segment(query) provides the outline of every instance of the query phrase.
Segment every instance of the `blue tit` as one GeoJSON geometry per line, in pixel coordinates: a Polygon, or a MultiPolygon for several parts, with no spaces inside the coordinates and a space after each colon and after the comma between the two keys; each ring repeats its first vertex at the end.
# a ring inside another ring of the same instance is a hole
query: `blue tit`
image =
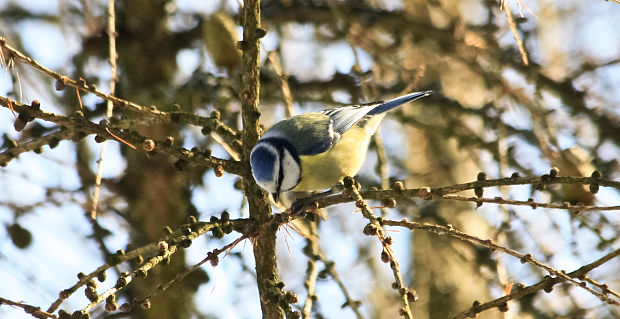
{"type": "Polygon", "coordinates": [[[254,147],[250,155],[251,170],[256,181],[261,187],[271,193],[276,202],[283,191],[312,191],[332,188],[345,177],[356,175],[364,162],[371,137],[377,129],[386,112],[405,103],[430,95],[434,91],[425,91],[407,94],[388,101],[328,109],[318,112],[304,113],[276,123],[264,134],[254,147]]]}

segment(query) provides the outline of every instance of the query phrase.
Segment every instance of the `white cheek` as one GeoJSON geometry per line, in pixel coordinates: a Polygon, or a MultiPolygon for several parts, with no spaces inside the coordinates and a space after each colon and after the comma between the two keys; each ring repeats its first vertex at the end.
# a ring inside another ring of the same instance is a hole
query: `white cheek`
{"type": "Polygon", "coordinates": [[[284,150],[283,155],[282,161],[283,169],[283,179],[281,185],[281,191],[287,191],[295,187],[299,182],[301,175],[301,169],[299,164],[287,150],[284,150]]]}

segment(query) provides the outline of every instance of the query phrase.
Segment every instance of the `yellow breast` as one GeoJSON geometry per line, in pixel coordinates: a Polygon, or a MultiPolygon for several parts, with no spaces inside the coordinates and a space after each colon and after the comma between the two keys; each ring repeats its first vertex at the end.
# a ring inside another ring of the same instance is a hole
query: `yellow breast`
{"type": "Polygon", "coordinates": [[[330,188],[347,176],[355,176],[363,164],[365,160],[369,142],[383,116],[375,116],[363,126],[356,125],[343,134],[340,140],[328,151],[317,155],[309,156],[300,156],[302,172],[301,182],[291,191],[310,191],[330,188]]]}

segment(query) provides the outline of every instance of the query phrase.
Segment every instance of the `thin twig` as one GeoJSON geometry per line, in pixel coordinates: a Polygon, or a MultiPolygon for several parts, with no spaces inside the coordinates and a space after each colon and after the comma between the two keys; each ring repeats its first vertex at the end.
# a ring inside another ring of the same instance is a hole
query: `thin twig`
{"type": "Polygon", "coordinates": [[[304,282],[304,286],[307,291],[307,297],[304,303],[301,314],[303,319],[307,319],[311,318],[311,312],[314,300],[316,299],[315,292],[318,275],[317,265],[315,256],[319,254],[318,234],[317,229],[317,223],[312,221],[305,221],[309,229],[309,235],[316,238],[306,238],[306,246],[303,251],[308,258],[308,261],[306,271],[306,278],[304,282]]]}
{"type": "Polygon", "coordinates": [[[382,261],[389,262],[395,281],[392,287],[398,291],[402,306],[399,311],[399,314],[406,318],[413,318],[410,306],[410,302],[415,302],[417,298],[415,291],[411,290],[405,286],[400,272],[399,265],[395,258],[393,251],[391,247],[392,242],[392,238],[386,235],[383,227],[366,202],[360,194],[359,189],[359,185],[352,178],[348,177],[345,180],[345,191],[349,191],[358,208],[360,208],[364,217],[369,220],[369,224],[364,228],[364,233],[368,235],[375,235],[381,242],[383,249],[381,256],[382,261]]]}
{"type": "MultiPolygon", "coordinates": [[[[452,317],[452,319],[462,319],[475,317],[479,313],[483,311],[498,307],[502,307],[507,310],[507,302],[509,301],[518,299],[541,290],[548,290],[557,283],[564,282],[563,278],[557,277],[547,277],[537,283],[526,287],[518,287],[509,294],[485,303],[477,303],[473,306],[452,317]]],[[[587,265],[567,274],[568,276],[576,278],[583,277],[590,271],[598,267],[608,261],[620,255],[620,248],[587,265]]]]}
{"type": "Polygon", "coordinates": [[[113,102],[115,106],[142,113],[149,116],[157,117],[164,123],[175,123],[179,122],[208,128],[214,130],[224,138],[227,142],[232,144],[237,137],[236,131],[232,129],[222,122],[216,117],[206,117],[191,113],[175,112],[166,112],[158,110],[157,107],[147,107],[103,92],[97,89],[95,85],[87,82],[82,77],[78,80],[72,79],[43,66],[39,62],[6,43],[6,38],[0,36],[0,51],[7,52],[12,61],[16,60],[20,62],[31,66],[57,81],[57,87],[69,86],[80,90],[81,91],[91,93],[107,101],[113,102]]]}
{"type": "Polygon", "coordinates": [[[477,197],[470,197],[450,194],[440,197],[444,199],[462,201],[467,201],[477,203],[487,203],[504,204],[518,206],[529,206],[535,209],[539,207],[545,208],[560,209],[579,212],[590,211],[609,211],[620,210],[620,205],[610,206],[596,206],[574,205],[568,203],[556,204],[536,202],[530,200],[526,201],[504,199],[500,197],[491,198],[477,197]]]}
{"type": "Polygon", "coordinates": [[[359,309],[361,302],[353,299],[335,269],[335,263],[327,258],[319,244],[318,237],[317,223],[313,221],[303,221],[308,224],[309,234],[312,238],[306,238],[306,246],[303,251],[308,258],[308,262],[306,272],[306,279],[304,285],[307,291],[307,297],[304,303],[301,314],[304,319],[312,318],[311,313],[312,307],[317,296],[315,294],[316,284],[319,272],[317,268],[317,260],[321,260],[326,268],[321,272],[327,272],[338,286],[345,297],[345,302],[343,305],[351,308],[358,319],[364,318],[359,309]]]}
{"type": "MultiPolygon", "coordinates": [[[[379,126],[373,137],[375,142],[377,158],[377,165],[379,172],[381,187],[382,190],[389,189],[388,160],[386,150],[383,143],[380,133],[381,130],[379,126]]],[[[381,216],[385,216],[387,213],[387,209],[382,207],[381,212],[381,216]]]]}
{"type": "MultiPolygon", "coordinates": [[[[54,312],[62,303],[65,300],[87,282],[91,280],[115,265],[135,259],[143,255],[148,255],[160,250],[159,244],[161,241],[157,241],[128,252],[118,253],[112,257],[112,263],[107,263],[99,267],[95,270],[85,276],[82,276],[78,282],[71,287],[62,291],[58,299],[51,304],[47,311],[54,312]]],[[[184,235],[182,230],[187,228],[192,225],[181,225],[179,229],[164,237],[162,241],[166,241],[170,240],[178,243],[187,239],[191,240],[211,230],[215,227],[215,223],[210,223],[198,222],[193,227],[194,231],[189,235],[184,235]]],[[[247,227],[248,220],[239,220],[235,221],[231,220],[234,229],[242,230],[247,227]]]]}
{"type": "Polygon", "coordinates": [[[176,283],[180,282],[182,280],[188,275],[194,271],[199,268],[208,261],[214,266],[217,266],[219,259],[219,255],[224,252],[229,252],[233,248],[239,243],[244,240],[248,238],[248,235],[242,235],[236,239],[232,242],[226,245],[219,249],[215,249],[211,252],[207,253],[207,256],[202,260],[188,269],[178,274],[171,280],[163,284],[158,286],[156,290],[153,291],[143,298],[137,301],[133,301],[128,307],[122,310],[128,311],[132,309],[137,305],[141,305],[155,296],[163,292],[176,283]]]}
{"type": "Polygon", "coordinates": [[[19,144],[17,146],[9,148],[6,150],[0,153],[0,166],[3,163],[8,163],[10,159],[15,158],[20,154],[27,152],[32,151],[39,153],[43,151],[43,146],[48,145],[51,147],[55,147],[58,142],[62,140],[66,140],[70,139],[74,137],[74,132],[70,130],[61,130],[56,132],[37,138],[31,141],[19,144]]]}
{"type": "MultiPolygon", "coordinates": [[[[408,189],[369,190],[360,192],[363,198],[367,200],[371,199],[380,201],[392,198],[396,199],[403,198],[422,198],[427,200],[431,200],[445,197],[446,195],[463,191],[472,190],[478,187],[483,188],[503,186],[526,185],[530,185],[534,186],[539,185],[569,184],[582,185],[596,184],[601,186],[612,187],[620,190],[620,181],[616,181],[592,177],[576,177],[560,176],[552,178],[546,177],[513,177],[470,182],[465,183],[433,188],[427,187],[408,189]]],[[[350,202],[351,198],[344,196],[340,194],[316,198],[315,200],[321,208],[341,203],[350,202]]],[[[549,207],[556,208],[566,209],[571,206],[562,204],[562,207],[549,207]]],[[[589,209],[590,206],[575,206],[576,207],[589,209]]]]}
{"type": "MultiPolygon", "coordinates": [[[[109,0],[108,3],[108,31],[107,29],[109,45],[109,59],[111,74],[111,78],[109,82],[109,95],[115,95],[115,88],[117,80],[117,64],[116,37],[114,0],[109,0]]],[[[91,219],[96,219],[97,209],[101,186],[103,162],[107,145],[107,140],[103,141],[99,156],[95,183],[95,188],[92,201],[91,214],[91,219]]],[[[108,120],[112,117],[114,105],[111,100],[107,100],[106,119],[108,120]]]]}
{"type": "MultiPolygon", "coordinates": [[[[91,134],[95,134],[107,139],[117,139],[121,138],[128,143],[140,145],[147,139],[131,131],[123,131],[116,129],[113,123],[107,127],[93,123],[78,115],[70,116],[63,116],[48,112],[20,103],[12,101],[10,99],[0,96],[0,105],[9,108],[15,109],[18,113],[27,112],[30,117],[55,123],[67,127],[71,130],[84,136],[91,134]]],[[[195,152],[173,145],[168,141],[156,141],[154,147],[150,152],[157,152],[170,155],[187,162],[210,167],[216,167],[221,166],[224,171],[242,176],[246,176],[251,173],[239,161],[225,160],[211,156],[211,153],[195,152]]],[[[10,152],[6,151],[0,154],[0,166],[4,166],[15,157],[10,152]]]]}
{"type": "Polygon", "coordinates": [[[210,136],[212,137],[214,141],[215,141],[223,147],[225,151],[229,154],[232,159],[236,161],[241,161],[240,156],[238,151],[236,150],[229,144],[223,139],[220,136],[220,135],[215,132],[211,132],[210,136]]]}
{"type": "Polygon", "coordinates": [[[22,308],[26,313],[35,318],[52,318],[56,319],[59,317],[49,312],[43,311],[38,307],[33,306],[22,302],[18,302],[7,299],[0,297],[0,306],[5,305],[22,308]]]}
{"type": "MultiPolygon", "coordinates": [[[[97,305],[108,300],[108,297],[115,295],[117,292],[123,289],[136,277],[145,277],[151,269],[161,263],[169,262],[171,255],[177,251],[179,246],[188,247],[193,240],[223,223],[233,223],[229,220],[210,223],[199,223],[194,220],[190,225],[186,225],[182,227],[183,231],[181,236],[173,239],[164,240],[157,243],[158,255],[150,258],[138,268],[131,273],[122,275],[119,279],[114,287],[97,296],[97,298],[79,312],[83,313],[87,313],[97,305]],[[168,242],[176,244],[170,245],[168,242]],[[187,232],[188,229],[193,231],[187,232]]],[[[216,265],[216,259],[221,252],[227,252],[240,241],[249,237],[249,233],[246,233],[236,240],[220,249],[208,254],[206,258],[198,264],[183,272],[178,274],[175,278],[163,285],[158,286],[158,288],[138,303],[142,304],[150,298],[164,291],[175,283],[181,280],[190,273],[195,270],[207,261],[211,260],[213,265],[216,265]]],[[[131,309],[132,305],[122,306],[122,311],[127,311],[131,309]]]]}
{"type": "Polygon", "coordinates": [[[276,51],[272,51],[268,53],[268,58],[274,71],[280,80],[282,95],[283,95],[286,107],[286,117],[289,118],[295,115],[294,105],[294,101],[292,96],[288,82],[288,77],[283,71],[283,69],[276,51]]]}
{"type": "Polygon", "coordinates": [[[388,162],[387,154],[381,137],[380,136],[380,126],[376,132],[374,136],[375,146],[376,144],[377,160],[378,161],[377,165],[379,168],[379,173],[381,184],[381,189],[389,189],[389,185],[388,162]]]}
{"type": "Polygon", "coordinates": [[[319,258],[324,264],[331,277],[335,281],[342,293],[345,298],[345,305],[351,308],[358,319],[363,319],[364,317],[360,310],[361,302],[352,298],[351,295],[341,279],[338,273],[335,269],[335,265],[334,261],[328,259],[322,249],[319,246],[319,258]]]}
{"type": "Polygon", "coordinates": [[[114,295],[119,291],[125,288],[134,278],[146,276],[148,271],[162,262],[169,261],[171,256],[179,249],[176,245],[173,246],[169,246],[163,253],[151,258],[140,267],[129,274],[122,274],[115,286],[98,295],[96,300],[93,301],[80,311],[83,313],[88,313],[97,305],[106,301],[108,297],[114,295]]]}
{"type": "Polygon", "coordinates": [[[75,80],[56,72],[44,66],[34,59],[30,57],[8,44],[6,44],[6,39],[1,37],[0,38],[0,48],[4,49],[17,58],[23,63],[27,64],[62,83],[64,85],[68,86],[87,92],[94,94],[105,100],[110,100],[117,104],[132,110],[152,115],[162,115],[166,113],[154,109],[121,99],[117,97],[110,95],[96,89],[96,85],[87,83],[84,79],[75,80]]]}
{"type": "Polygon", "coordinates": [[[512,12],[510,8],[509,4],[502,0],[501,8],[505,11],[510,28],[512,33],[514,37],[524,65],[529,65],[528,56],[523,43],[517,29],[516,23],[515,23],[512,12]]]}
{"type": "Polygon", "coordinates": [[[405,227],[411,230],[418,229],[430,232],[439,235],[445,235],[489,248],[490,249],[503,252],[514,257],[519,258],[522,263],[529,263],[548,272],[551,276],[555,276],[569,282],[575,286],[583,289],[601,300],[610,304],[620,304],[619,300],[611,299],[606,292],[598,292],[587,286],[587,282],[582,280],[577,280],[568,276],[565,270],[558,270],[539,261],[530,254],[523,254],[498,244],[489,239],[483,239],[457,230],[450,226],[443,226],[424,223],[411,222],[405,219],[399,221],[383,219],[381,223],[383,225],[398,226],[405,227]]]}

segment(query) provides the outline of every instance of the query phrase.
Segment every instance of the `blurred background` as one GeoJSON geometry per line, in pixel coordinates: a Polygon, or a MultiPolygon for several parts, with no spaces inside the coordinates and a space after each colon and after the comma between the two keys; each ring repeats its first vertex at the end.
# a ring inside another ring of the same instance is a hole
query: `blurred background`
{"type": "MultiPolygon", "coordinates": [[[[436,89],[439,93],[393,111],[384,121],[358,178],[364,187],[389,188],[395,180],[403,180],[406,187],[436,187],[473,181],[481,170],[490,178],[542,175],[555,166],[564,176],[589,176],[596,168],[605,179],[620,180],[620,4],[614,1],[536,0],[483,1],[429,0],[263,0],[262,23],[267,32],[261,43],[261,121],[266,127],[287,116],[337,106],[385,99],[413,91],[436,89]],[[282,79],[286,80],[290,92],[283,90],[282,79]]],[[[218,179],[211,169],[189,165],[179,172],[171,157],[135,151],[121,143],[109,142],[103,164],[103,179],[97,221],[89,220],[100,146],[89,136],[76,141],[66,140],[40,154],[24,153],[0,170],[0,297],[48,308],[61,291],[77,282],[76,273],[93,271],[120,248],[128,251],[159,239],[164,226],[179,227],[191,215],[205,221],[227,210],[232,219],[249,216],[238,177],[227,173],[218,179]]],[[[240,50],[236,49],[242,33],[240,1],[158,0],[116,1],[118,68],[117,96],[144,105],[156,105],[158,109],[207,115],[218,109],[225,124],[240,130],[240,50]]],[[[447,225],[482,238],[488,238],[559,269],[572,271],[620,247],[618,211],[572,213],[562,210],[486,204],[478,208],[467,202],[412,199],[376,213],[386,217],[447,225]]],[[[420,299],[412,306],[415,318],[448,318],[470,307],[475,300],[482,302],[501,297],[510,283],[531,285],[547,274],[512,257],[436,234],[396,230],[390,233],[406,284],[417,291],[420,299]]],[[[0,37],[50,69],[75,79],[82,77],[106,93],[112,72],[108,63],[107,0],[0,0],[0,37]]],[[[312,318],[396,318],[400,305],[389,266],[380,261],[380,242],[361,233],[366,222],[351,203],[328,207],[327,219],[317,222],[317,244],[327,262],[317,262],[319,276],[312,318]],[[359,315],[348,307],[340,283],[359,304],[359,315]]],[[[246,241],[221,260],[218,267],[205,266],[151,301],[153,308],[124,314],[95,309],[92,318],[256,318],[261,317],[251,245],[246,241]]],[[[106,101],[82,92],[79,102],[74,89],[54,90],[54,80],[23,64],[10,65],[4,56],[0,78],[0,95],[27,104],[37,98],[45,111],[71,116],[81,106],[86,119],[97,123],[105,117],[106,101]]],[[[508,313],[494,309],[480,313],[479,318],[619,318],[620,310],[567,283],[548,293],[538,292],[509,303],[508,313]]],[[[550,187],[543,191],[529,185],[486,189],[484,197],[604,206],[620,203],[618,190],[602,187],[596,196],[583,186],[550,187]]],[[[219,239],[205,234],[188,249],[176,253],[169,266],[155,268],[147,280],[136,280],[119,296],[120,302],[141,297],[205,257],[206,253],[235,239],[235,233],[219,239]]],[[[304,306],[308,258],[303,251],[310,241],[285,227],[278,232],[278,265],[285,288],[300,296],[294,309],[304,306]]],[[[135,132],[158,141],[173,135],[177,147],[212,149],[215,157],[230,158],[215,137],[185,123],[160,125],[140,122],[140,114],[115,109],[114,117],[136,120],[135,132]]],[[[59,130],[57,125],[37,119],[19,133],[13,127],[15,116],[4,107],[0,111],[0,151],[59,130]]],[[[620,288],[620,262],[617,257],[589,274],[616,291],[620,288]]],[[[82,288],[60,307],[72,312],[88,305],[82,288]]],[[[99,291],[113,286],[119,273],[136,269],[134,264],[123,264],[111,270],[99,291]]],[[[21,318],[27,316],[22,309],[1,306],[0,318],[21,318]]]]}

